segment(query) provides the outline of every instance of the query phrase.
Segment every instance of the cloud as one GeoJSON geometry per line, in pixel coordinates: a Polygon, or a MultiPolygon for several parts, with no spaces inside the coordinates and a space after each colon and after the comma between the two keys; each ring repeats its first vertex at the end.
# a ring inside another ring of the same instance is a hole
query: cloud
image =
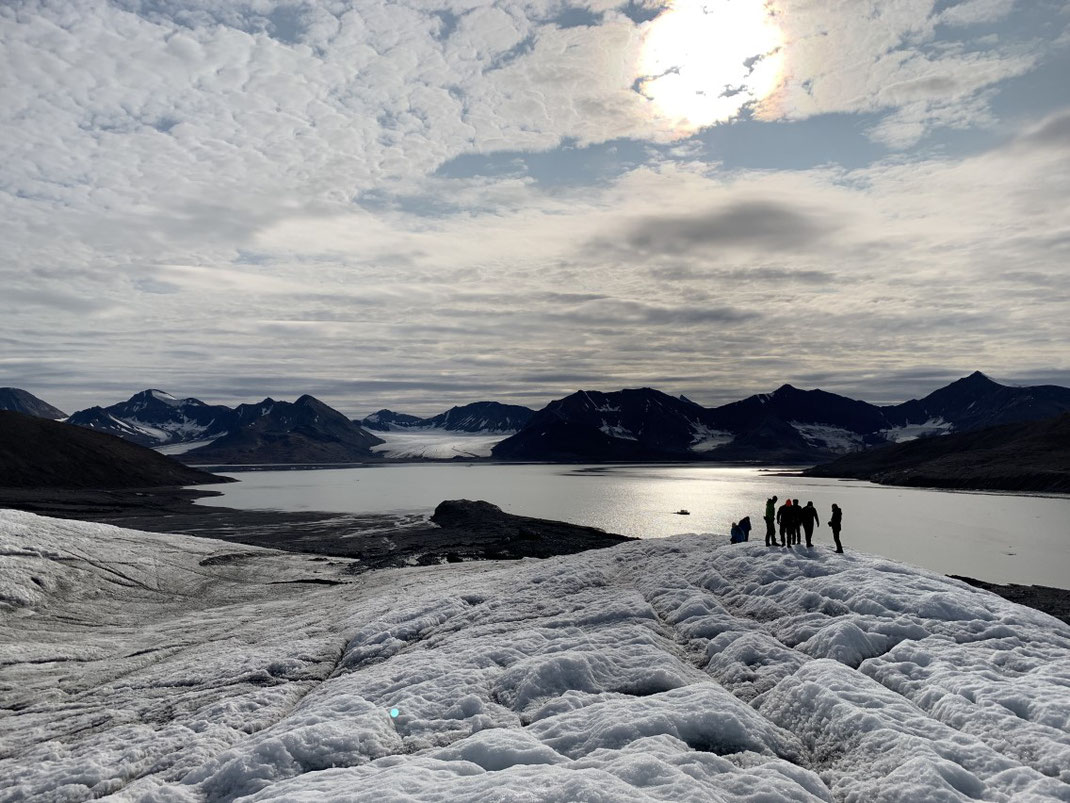
{"type": "Polygon", "coordinates": [[[2,384],[39,379],[67,410],[153,385],[214,399],[322,390],[330,402],[352,410],[401,405],[429,413],[485,393],[530,402],[540,390],[514,377],[557,375],[556,394],[571,376],[634,385],[675,377],[680,391],[712,404],[741,389],[740,368],[756,391],[810,372],[902,376],[914,363],[986,368],[1006,377],[1064,370],[1065,304],[1058,292],[1067,239],[1066,112],[1042,97],[1045,118],[1015,138],[1018,121],[997,119],[991,104],[1008,76],[1026,76],[1052,47],[1044,10],[977,0],[952,6],[930,0],[778,0],[771,7],[784,34],[785,76],[779,93],[751,111],[784,133],[776,147],[807,152],[794,121],[818,116],[904,150],[894,157],[849,170],[830,162],[808,170],[727,170],[694,141],[685,141],[633,86],[644,35],[663,3],[456,2],[219,4],[208,0],[90,1],[75,7],[36,2],[0,6],[0,276],[4,351],[19,358],[0,367],[2,384]],[[985,125],[1011,141],[992,150],[912,149],[912,142],[985,125]],[[451,178],[442,164],[487,163],[499,152],[576,180],[541,182],[531,169],[451,178]],[[613,163],[605,171],[573,167],[596,157],[613,163]]]}
{"type": "Polygon", "coordinates": [[[940,12],[938,19],[941,24],[956,26],[966,26],[993,22],[1006,17],[1014,8],[1016,0],[967,0],[951,6],[940,12]]]}
{"type": "Polygon", "coordinates": [[[731,207],[688,216],[655,216],[642,219],[627,228],[623,236],[626,247],[640,257],[652,254],[673,255],[741,246],[757,247],[771,251],[806,248],[831,232],[835,227],[799,210],[771,201],[746,201],[731,207]]]}

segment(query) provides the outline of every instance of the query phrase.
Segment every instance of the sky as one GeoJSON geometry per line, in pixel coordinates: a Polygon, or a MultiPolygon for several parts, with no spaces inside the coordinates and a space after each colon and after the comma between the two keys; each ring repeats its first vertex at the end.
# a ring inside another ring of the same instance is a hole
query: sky
{"type": "Polygon", "coordinates": [[[916,397],[978,369],[1006,384],[1070,383],[1070,3],[1063,0],[510,0],[320,1],[115,0],[0,3],[0,386],[22,387],[67,411],[114,402],[148,387],[225,404],[310,393],[354,416],[387,408],[424,416],[483,398],[538,407],[576,390],[650,386],[713,406],[790,383],[886,404],[916,397]]]}

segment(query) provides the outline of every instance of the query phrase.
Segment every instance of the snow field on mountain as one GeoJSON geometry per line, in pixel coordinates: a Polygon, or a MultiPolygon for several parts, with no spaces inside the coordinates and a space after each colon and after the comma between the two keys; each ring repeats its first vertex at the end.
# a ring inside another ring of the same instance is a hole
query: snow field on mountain
{"type": "Polygon", "coordinates": [[[463,564],[351,574],[351,562],[0,511],[0,800],[81,800],[112,793],[114,800],[750,800],[1070,800],[1070,625],[947,578],[867,554],[726,545],[724,536],[676,536],[541,561],[463,564]]]}

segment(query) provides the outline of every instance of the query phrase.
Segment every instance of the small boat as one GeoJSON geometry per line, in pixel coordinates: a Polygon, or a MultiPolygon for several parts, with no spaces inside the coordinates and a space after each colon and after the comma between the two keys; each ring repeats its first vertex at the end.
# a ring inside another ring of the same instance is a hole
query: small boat
{"type": "Polygon", "coordinates": [[[675,512],[675,515],[690,515],[689,511],[685,509],[682,509],[675,512]]]}

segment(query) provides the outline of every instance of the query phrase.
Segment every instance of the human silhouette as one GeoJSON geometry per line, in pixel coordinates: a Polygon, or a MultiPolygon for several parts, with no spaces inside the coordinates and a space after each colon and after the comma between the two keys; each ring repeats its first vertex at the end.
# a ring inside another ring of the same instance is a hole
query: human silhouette
{"type": "Polygon", "coordinates": [[[789,539],[789,529],[792,512],[790,509],[792,504],[791,499],[787,499],[784,504],[777,511],[776,518],[779,528],[781,546],[790,546],[789,539]]]}
{"type": "Polygon", "coordinates": [[[840,539],[840,533],[842,525],[842,510],[837,504],[833,503],[831,507],[832,511],[831,517],[829,520],[829,525],[832,532],[834,541],[836,545],[836,553],[844,553],[840,539]]]}
{"type": "Polygon", "coordinates": [[[749,541],[749,534],[752,528],[751,522],[748,515],[739,521],[739,527],[742,533],[743,541],[749,541]]]}
{"type": "Polygon", "coordinates": [[[820,525],[818,514],[814,506],[812,501],[808,501],[805,507],[800,510],[800,514],[802,519],[802,525],[805,536],[807,548],[812,547],[812,536],[815,525],[819,527],[820,525]]]}
{"type": "Polygon", "coordinates": [[[789,532],[792,544],[797,545],[800,543],[800,529],[802,522],[802,514],[799,499],[793,499],[792,504],[789,525],[789,532]]]}
{"type": "Polygon", "coordinates": [[[744,540],[742,530],[737,522],[733,522],[731,526],[730,535],[730,543],[734,544],[743,542],[744,540]]]}
{"type": "Polygon", "coordinates": [[[766,524],[765,546],[778,546],[774,526],[775,514],[776,516],[775,504],[778,500],[778,496],[774,495],[766,501],[764,520],[766,524]]]}

